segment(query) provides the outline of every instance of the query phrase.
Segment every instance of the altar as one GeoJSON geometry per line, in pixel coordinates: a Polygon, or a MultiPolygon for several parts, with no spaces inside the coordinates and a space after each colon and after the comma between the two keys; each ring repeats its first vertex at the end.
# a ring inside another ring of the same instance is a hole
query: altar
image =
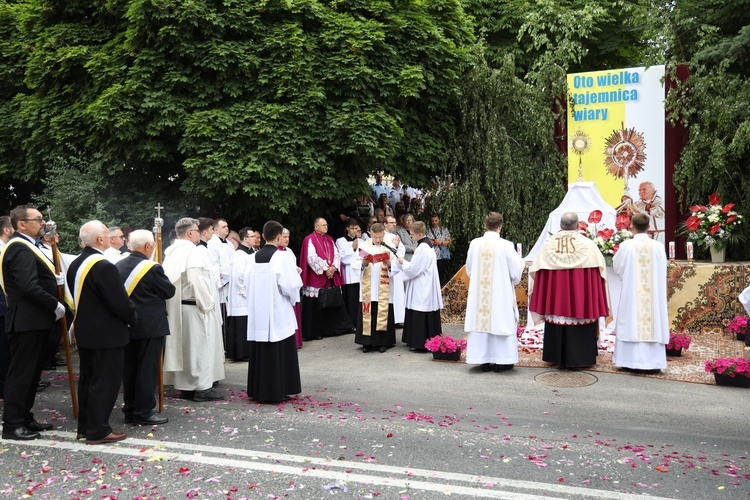
{"type": "MultiPolygon", "coordinates": [[[[737,298],[744,288],[750,285],[750,262],[733,262],[717,264],[706,262],[673,261],[669,263],[667,278],[668,307],[671,330],[676,332],[721,334],[732,318],[737,315],[746,315],[744,308],[737,298]]],[[[469,279],[463,267],[442,289],[444,304],[441,316],[444,323],[464,323],[469,279]]],[[[516,298],[519,310],[519,326],[526,326],[528,309],[528,266],[524,271],[522,280],[516,287],[516,298]]],[[[612,268],[608,268],[608,285],[612,307],[611,316],[606,323],[606,327],[613,328],[621,291],[620,282],[612,268]]]]}

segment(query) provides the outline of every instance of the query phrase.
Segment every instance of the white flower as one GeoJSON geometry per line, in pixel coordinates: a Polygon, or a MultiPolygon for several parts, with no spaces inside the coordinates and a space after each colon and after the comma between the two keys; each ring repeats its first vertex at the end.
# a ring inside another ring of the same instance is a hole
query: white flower
{"type": "Polygon", "coordinates": [[[715,223],[720,221],[720,216],[717,214],[710,214],[707,219],[710,223],[715,223]]]}

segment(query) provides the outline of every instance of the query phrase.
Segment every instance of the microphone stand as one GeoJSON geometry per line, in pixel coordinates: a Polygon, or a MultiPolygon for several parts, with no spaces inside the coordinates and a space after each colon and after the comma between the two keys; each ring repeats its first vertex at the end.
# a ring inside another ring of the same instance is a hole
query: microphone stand
{"type": "MultiPolygon", "coordinates": [[[[78,419],[79,411],[72,364],[70,342],[67,321],[65,313],[59,321],[62,329],[62,336],[64,340],[64,348],[65,352],[73,412],[74,417],[78,419]]],[[[46,223],[46,228],[51,236],[51,243],[55,273],[59,275],[61,271],[60,253],[59,253],[55,239],[56,233],[56,223],[51,220],[46,223]]],[[[65,304],[65,296],[64,285],[58,285],[57,290],[58,300],[61,304],[65,304]]]]}

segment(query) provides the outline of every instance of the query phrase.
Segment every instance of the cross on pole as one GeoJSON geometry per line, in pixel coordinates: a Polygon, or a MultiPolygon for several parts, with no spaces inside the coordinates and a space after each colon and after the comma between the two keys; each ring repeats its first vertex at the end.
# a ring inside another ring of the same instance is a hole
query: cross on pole
{"type": "Polygon", "coordinates": [[[160,214],[161,210],[165,208],[160,205],[158,202],[156,207],[154,207],[157,211],[157,217],[160,218],[161,218],[160,214]]]}

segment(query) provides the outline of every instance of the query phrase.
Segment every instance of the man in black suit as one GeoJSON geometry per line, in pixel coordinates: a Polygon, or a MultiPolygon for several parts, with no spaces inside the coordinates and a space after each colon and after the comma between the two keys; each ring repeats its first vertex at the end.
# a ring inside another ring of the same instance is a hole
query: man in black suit
{"type": "Polygon", "coordinates": [[[136,308],[138,319],[129,327],[130,341],[125,348],[125,358],[123,384],[124,390],[124,407],[125,423],[131,423],[135,425],[156,425],[168,423],[168,418],[155,412],[156,401],[154,391],[158,381],[160,358],[169,329],[166,311],[166,300],[175,296],[175,286],[171,283],[158,263],[149,259],[156,247],[153,234],[146,230],[137,230],[130,233],[129,244],[131,252],[128,257],[120,261],[116,265],[128,293],[136,308]]]}
{"type": "Polygon", "coordinates": [[[36,422],[31,411],[45,361],[45,348],[49,334],[56,321],[64,315],[65,309],[56,299],[57,284],[63,280],[62,276],[56,277],[53,265],[36,246],[36,239],[44,233],[44,219],[38,209],[22,204],[11,211],[10,218],[15,232],[6,245],[2,255],[0,284],[5,291],[7,299],[7,311],[5,321],[11,356],[4,390],[5,394],[2,437],[6,439],[29,440],[38,438],[40,431],[52,429],[52,425],[36,422]]]}
{"type": "Polygon", "coordinates": [[[73,325],[80,358],[80,376],[78,392],[80,406],[77,439],[85,438],[87,444],[100,444],[118,441],[127,438],[126,434],[113,431],[108,422],[118,395],[123,376],[124,348],[129,342],[129,324],[134,324],[137,318],[134,304],[130,301],[117,268],[104,257],[103,253],[109,246],[109,231],[103,223],[95,220],[86,223],[80,228],[79,236],[84,247],[80,256],[73,261],[68,269],[67,278],[73,285],[76,314],[73,325]]]}

